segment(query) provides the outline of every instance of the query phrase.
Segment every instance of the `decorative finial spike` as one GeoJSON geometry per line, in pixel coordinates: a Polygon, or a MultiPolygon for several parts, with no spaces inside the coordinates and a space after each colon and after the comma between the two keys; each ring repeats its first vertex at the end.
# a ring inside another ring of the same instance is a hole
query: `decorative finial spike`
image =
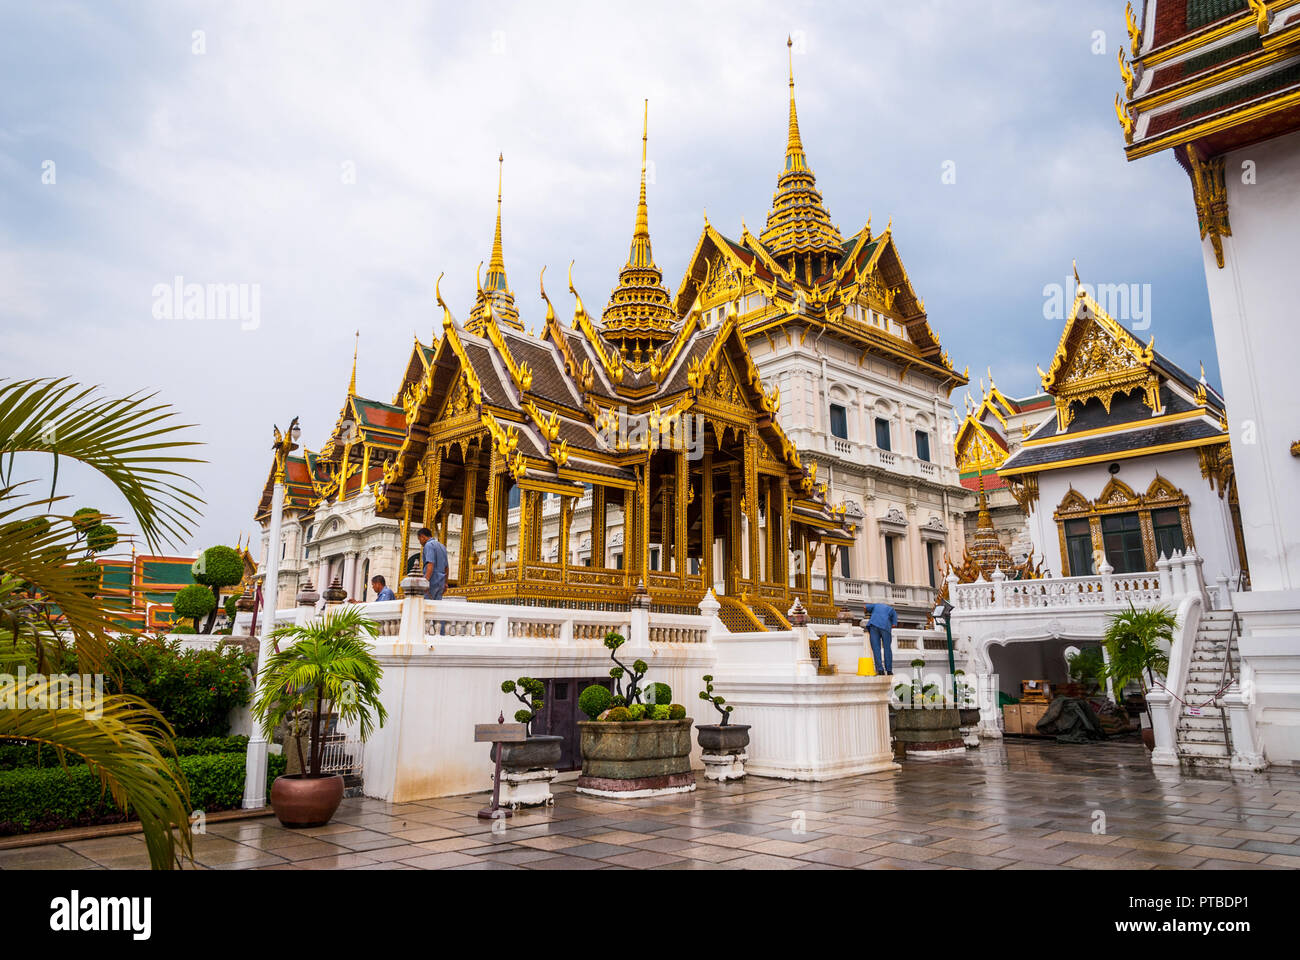
{"type": "Polygon", "coordinates": [[[359,344],[359,330],[357,330],[355,335],[354,348],[354,355],[349,390],[349,396],[356,396],[356,377],[357,359],[359,344]]]}

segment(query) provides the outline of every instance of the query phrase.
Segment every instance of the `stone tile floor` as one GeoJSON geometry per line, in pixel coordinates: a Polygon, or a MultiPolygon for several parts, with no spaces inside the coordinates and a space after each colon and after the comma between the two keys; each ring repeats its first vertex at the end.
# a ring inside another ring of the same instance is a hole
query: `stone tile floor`
{"type": "MultiPolygon", "coordinates": [[[[270,817],[211,825],[206,835],[195,836],[195,865],[202,869],[461,869],[470,870],[631,869],[1279,869],[1300,867],[1300,771],[1285,768],[1254,775],[1153,769],[1136,741],[1077,746],[1015,740],[989,743],[959,759],[905,763],[900,771],[814,785],[756,778],[724,786],[703,780],[695,793],[623,802],[582,796],[568,783],[556,784],[554,808],[518,811],[503,833],[474,816],[486,801],[483,794],[401,804],[365,799],[345,799],[333,822],[321,828],[287,831],[270,817]],[[1103,816],[1105,832],[1092,832],[1103,816]]],[[[0,851],[0,869],[126,869],[148,867],[142,838],[130,835],[0,851]]]]}

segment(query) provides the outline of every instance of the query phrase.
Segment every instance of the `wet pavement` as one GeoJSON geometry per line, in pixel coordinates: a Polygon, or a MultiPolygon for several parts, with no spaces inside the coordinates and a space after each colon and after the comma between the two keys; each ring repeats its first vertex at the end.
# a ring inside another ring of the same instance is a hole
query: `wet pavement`
{"type": "MultiPolygon", "coordinates": [[[[901,771],[823,783],[802,783],[756,778],[722,786],[702,779],[694,794],[621,801],[577,795],[571,782],[554,784],[555,806],[518,811],[501,832],[476,817],[486,793],[395,805],[372,799],[346,799],[330,825],[288,831],[271,816],[210,825],[194,842],[195,867],[206,869],[1041,869],[1280,869],[1300,867],[1300,772],[1289,766],[1254,775],[1153,768],[1136,740],[1086,745],[994,740],[951,760],[904,763],[901,771]]],[[[0,869],[137,869],[149,866],[141,835],[128,835],[0,851],[0,869]]]]}

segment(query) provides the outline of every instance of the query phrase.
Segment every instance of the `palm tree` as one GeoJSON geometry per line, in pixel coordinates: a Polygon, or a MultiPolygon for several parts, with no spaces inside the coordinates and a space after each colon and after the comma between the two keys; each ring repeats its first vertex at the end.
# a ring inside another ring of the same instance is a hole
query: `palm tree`
{"type": "Polygon", "coordinates": [[[60,679],[48,675],[70,661],[69,640],[81,673],[111,672],[108,635],[122,630],[98,592],[99,568],[79,563],[73,554],[80,534],[73,516],[60,514],[57,484],[60,457],[84,463],[113,484],[126,501],[150,550],[189,534],[202,502],[173,467],[198,461],[180,455],[181,448],[194,445],[180,436],[189,426],[176,422],[173,408],[140,394],[105,399],[93,388],[64,379],[0,380],[0,672],[31,671],[15,692],[44,707],[0,711],[0,739],[22,740],[53,748],[61,761],[68,752],[81,757],[117,806],[139,816],[154,869],[172,868],[180,855],[192,856],[188,786],[166,756],[175,756],[172,729],[155,709],[134,695],[104,695],[101,700],[60,698],[60,679]],[[48,497],[13,478],[17,454],[48,453],[53,459],[48,497]]]}
{"type": "Polygon", "coordinates": [[[309,757],[302,757],[301,739],[297,739],[300,764],[306,776],[320,776],[323,756],[322,716],[336,710],[341,721],[357,723],[362,741],[372,733],[376,716],[382,728],[388,716],[379,698],[382,669],[366,645],[377,636],[378,623],[365,617],[359,607],[339,607],[304,625],[288,625],[277,629],[270,635],[277,651],[269,657],[259,679],[257,700],[253,707],[254,715],[261,719],[267,740],[283,721],[295,722],[305,710],[311,713],[309,757]]]}
{"type": "Polygon", "coordinates": [[[1177,620],[1176,615],[1164,606],[1139,610],[1130,601],[1130,610],[1117,613],[1111,617],[1103,638],[1108,661],[1102,668],[1102,682],[1110,680],[1117,695],[1134,679],[1139,683],[1144,699],[1150,688],[1156,684],[1156,675],[1165,676],[1169,668],[1168,654],[1160,643],[1172,644],[1177,620]]]}

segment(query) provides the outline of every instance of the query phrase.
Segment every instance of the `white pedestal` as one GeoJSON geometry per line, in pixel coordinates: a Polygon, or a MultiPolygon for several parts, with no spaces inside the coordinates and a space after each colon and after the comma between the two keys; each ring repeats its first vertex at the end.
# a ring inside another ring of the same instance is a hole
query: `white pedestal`
{"type": "Polygon", "coordinates": [[[961,727],[960,732],[962,736],[965,747],[970,748],[977,748],[981,745],[978,733],[978,725],[967,727],[961,727]]]}
{"type": "Polygon", "coordinates": [[[740,779],[745,776],[745,762],[748,756],[746,753],[734,754],[718,754],[702,753],[701,759],[705,766],[705,775],[707,779],[715,781],[723,781],[740,779]]]}
{"type": "Polygon", "coordinates": [[[499,802],[501,806],[513,809],[532,806],[549,806],[554,804],[554,797],[550,790],[550,784],[558,774],[555,768],[544,768],[524,773],[502,772],[499,802]]]}

